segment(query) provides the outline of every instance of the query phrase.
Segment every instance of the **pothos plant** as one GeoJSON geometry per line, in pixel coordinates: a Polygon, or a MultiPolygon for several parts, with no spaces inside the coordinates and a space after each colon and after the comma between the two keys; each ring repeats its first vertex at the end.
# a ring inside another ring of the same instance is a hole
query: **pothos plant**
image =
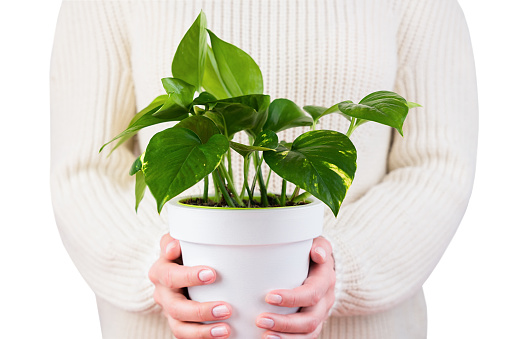
{"type": "Polygon", "coordinates": [[[402,135],[402,125],[410,108],[419,106],[392,92],[380,91],[367,95],[358,103],[344,100],[331,107],[309,106],[301,108],[290,100],[281,98],[271,101],[269,96],[263,94],[263,77],[258,65],[247,53],[217,37],[207,26],[205,14],[201,12],[179,44],[172,63],[172,76],[161,80],[167,94],[156,97],[149,105],[134,116],[126,129],[102,147],[117,141],[112,151],[145,127],[177,120],[177,124],[154,135],[143,153],[133,163],[129,173],[136,176],[135,195],[137,209],[147,186],[156,200],[159,214],[166,202],[203,180],[205,189],[199,200],[204,204],[226,205],[230,207],[273,206],[295,205],[312,195],[326,204],[336,216],[355,175],[357,153],[349,137],[357,127],[370,120],[393,127],[402,135]],[[320,118],[333,113],[341,114],[351,122],[346,134],[331,130],[315,130],[320,118]],[[238,152],[244,158],[243,183],[234,183],[231,157],[232,151],[238,152]],[[311,130],[300,135],[292,142],[280,141],[276,133],[299,126],[310,126],[311,130]],[[272,172],[283,178],[280,194],[267,193],[266,185],[272,172]],[[232,140],[237,133],[247,133],[250,144],[241,144],[232,140]],[[261,170],[264,161],[271,170],[265,180],[261,170]],[[286,191],[288,181],[296,185],[293,192],[286,191]],[[254,170],[253,180],[248,182],[252,162],[254,170]],[[214,194],[209,196],[211,174],[214,194]],[[260,197],[253,196],[257,184],[260,197]]]}

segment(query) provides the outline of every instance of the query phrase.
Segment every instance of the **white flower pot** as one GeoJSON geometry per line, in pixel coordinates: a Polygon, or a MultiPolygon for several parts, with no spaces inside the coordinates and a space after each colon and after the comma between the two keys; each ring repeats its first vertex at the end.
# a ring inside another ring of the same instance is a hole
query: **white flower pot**
{"type": "Polygon", "coordinates": [[[269,312],[285,314],[293,313],[298,310],[270,305],[263,301],[267,293],[274,289],[290,289],[301,285],[308,275],[309,255],[313,239],[322,233],[324,206],[318,199],[309,204],[294,207],[242,209],[200,207],[180,204],[181,198],[169,201],[168,208],[170,224],[170,234],[180,241],[184,266],[206,265],[216,269],[217,279],[213,284],[188,288],[191,299],[201,302],[210,301],[226,301],[233,307],[233,314],[227,321],[233,330],[230,338],[245,339],[259,339],[264,330],[257,328],[255,321],[258,315],[263,312],[269,312]]]}

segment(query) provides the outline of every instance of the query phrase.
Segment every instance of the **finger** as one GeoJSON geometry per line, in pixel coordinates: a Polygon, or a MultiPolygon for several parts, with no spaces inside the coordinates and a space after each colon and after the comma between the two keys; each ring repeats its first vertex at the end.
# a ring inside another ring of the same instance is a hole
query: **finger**
{"type": "Polygon", "coordinates": [[[171,237],[170,233],[166,234],[161,238],[160,245],[161,252],[160,257],[163,258],[173,261],[177,259],[181,256],[181,252],[180,245],[179,241],[171,237]]]}
{"type": "Polygon", "coordinates": [[[317,306],[302,309],[302,311],[297,313],[286,315],[271,313],[262,313],[256,320],[256,325],[261,328],[270,330],[275,332],[288,333],[294,333],[307,334],[312,333],[318,329],[320,325],[327,317],[327,300],[323,300],[316,305],[317,306]]]}
{"type": "Polygon", "coordinates": [[[289,334],[285,333],[275,332],[268,331],[264,333],[262,338],[265,339],[301,339],[318,338],[319,334],[321,331],[324,324],[325,323],[321,323],[315,331],[311,333],[307,334],[289,334]]]}
{"type": "Polygon", "coordinates": [[[169,324],[174,336],[178,339],[190,339],[201,338],[205,339],[212,338],[218,339],[228,338],[231,332],[231,330],[228,324],[224,323],[205,324],[181,322],[172,318],[168,318],[169,324]]]}
{"type": "Polygon", "coordinates": [[[320,236],[320,237],[315,238],[313,242],[312,247],[310,254],[312,261],[319,264],[323,264],[329,261],[332,256],[332,247],[329,241],[324,238],[320,236]]]}
{"type": "Polygon", "coordinates": [[[158,264],[153,266],[149,273],[150,280],[155,284],[160,284],[171,289],[175,289],[210,284],[214,282],[216,278],[216,272],[212,269],[206,266],[196,266],[192,267],[184,266],[174,263],[159,260],[158,264]]]}
{"type": "Polygon", "coordinates": [[[311,271],[309,277],[305,280],[304,284],[293,289],[287,290],[274,290],[265,296],[265,301],[269,304],[286,307],[308,307],[316,305],[324,296],[333,284],[332,283],[333,278],[330,273],[325,271],[324,267],[317,267],[311,271]]]}
{"type": "Polygon", "coordinates": [[[162,287],[161,290],[157,295],[156,302],[162,306],[165,315],[177,320],[185,322],[199,322],[225,320],[231,316],[232,310],[231,306],[224,302],[204,302],[202,303],[187,299],[182,293],[176,293],[162,287]]]}

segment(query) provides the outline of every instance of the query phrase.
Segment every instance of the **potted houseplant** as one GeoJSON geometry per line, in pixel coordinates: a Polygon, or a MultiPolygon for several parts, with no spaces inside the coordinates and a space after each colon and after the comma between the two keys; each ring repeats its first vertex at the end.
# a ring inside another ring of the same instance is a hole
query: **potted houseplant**
{"type": "Polygon", "coordinates": [[[172,237],[180,240],[184,265],[208,265],[215,268],[219,277],[213,285],[188,288],[191,298],[199,301],[222,300],[230,303],[236,311],[229,320],[233,331],[233,338],[259,337],[260,330],[255,327],[255,316],[264,311],[284,313],[297,311],[269,305],[263,302],[265,294],[271,289],[292,288],[302,284],[307,275],[312,239],[321,234],[324,204],[336,215],[354,178],[356,167],[356,149],[349,138],[357,127],[368,121],[374,121],[396,128],[402,135],[402,126],[409,109],[417,106],[393,92],[381,91],[369,94],[357,104],[350,101],[342,101],[331,107],[306,106],[302,109],[290,100],[281,98],[273,100],[263,93],[263,79],[259,67],[247,53],[219,38],[207,28],[205,15],[201,12],[181,41],[174,56],[171,77],[161,80],[167,94],[156,97],[148,106],[135,115],[126,129],[101,148],[116,141],[112,151],[144,127],[171,121],[178,122],[153,136],[144,152],[133,163],[129,173],[136,178],[135,192],[136,210],[148,186],[157,203],[158,213],[167,202],[172,237]],[[335,131],[315,129],[321,117],[333,113],[341,114],[350,120],[350,126],[346,134],[335,131]],[[278,140],[277,132],[299,126],[309,126],[309,131],[290,141],[278,140]],[[240,153],[244,162],[243,182],[235,182],[231,158],[233,152],[240,153]],[[281,192],[267,192],[266,183],[272,174],[282,177],[281,192]],[[202,181],[204,189],[202,196],[180,197],[181,193],[202,181]],[[236,133],[248,133],[250,144],[240,144],[233,140],[236,133]],[[264,162],[271,169],[267,178],[261,169],[264,162]],[[287,192],[287,181],[296,185],[292,192],[287,192]],[[265,254],[270,260],[260,259],[265,254]],[[260,267],[256,262],[266,262],[260,267]]]}

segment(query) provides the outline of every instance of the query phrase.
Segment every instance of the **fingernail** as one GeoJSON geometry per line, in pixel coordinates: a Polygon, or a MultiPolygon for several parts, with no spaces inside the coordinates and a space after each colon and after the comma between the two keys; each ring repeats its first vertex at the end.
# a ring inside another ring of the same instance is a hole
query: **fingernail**
{"type": "Polygon", "coordinates": [[[198,274],[198,278],[203,282],[208,282],[213,279],[214,275],[212,271],[208,269],[203,269],[205,270],[201,270],[198,274]]]}
{"type": "Polygon", "coordinates": [[[323,260],[326,259],[326,251],[321,247],[317,247],[316,246],[315,251],[319,256],[321,256],[323,260]]]}
{"type": "Polygon", "coordinates": [[[274,304],[278,304],[282,303],[282,297],[280,295],[276,294],[268,294],[266,298],[266,300],[270,303],[274,304]]]}
{"type": "Polygon", "coordinates": [[[224,305],[220,305],[213,308],[212,311],[213,316],[220,318],[230,315],[230,312],[228,308],[224,305]]]}
{"type": "Polygon", "coordinates": [[[274,321],[272,319],[268,318],[260,318],[257,320],[257,324],[261,327],[266,328],[272,328],[274,325],[274,321]]]}
{"type": "Polygon", "coordinates": [[[228,334],[228,331],[226,327],[224,326],[216,326],[218,327],[213,327],[211,330],[211,335],[215,337],[217,337],[224,336],[228,334]]]}
{"type": "Polygon", "coordinates": [[[267,334],[266,339],[280,339],[280,337],[276,335],[268,335],[267,334]]]}
{"type": "Polygon", "coordinates": [[[172,241],[167,245],[166,249],[165,250],[167,255],[173,248],[177,247],[176,246],[176,241],[174,240],[172,241]]]}

